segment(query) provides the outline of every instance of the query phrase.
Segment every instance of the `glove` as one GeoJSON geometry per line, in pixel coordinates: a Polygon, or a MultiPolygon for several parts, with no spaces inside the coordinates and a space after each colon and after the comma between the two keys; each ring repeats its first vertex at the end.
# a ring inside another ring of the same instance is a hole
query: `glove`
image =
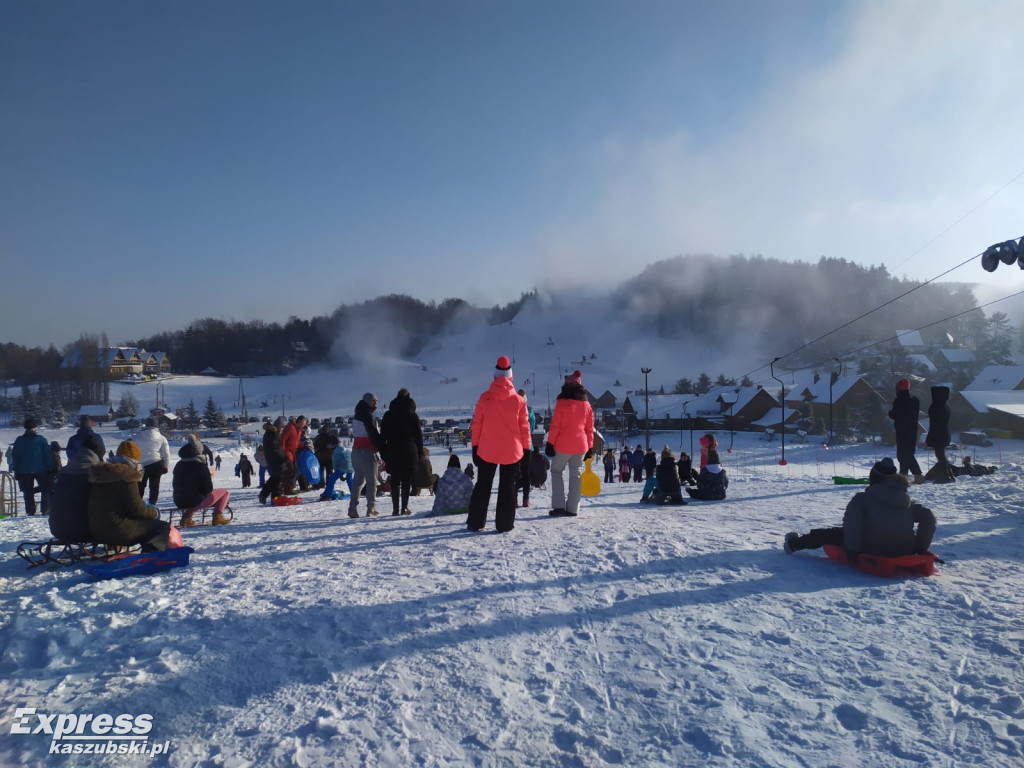
{"type": "Polygon", "coordinates": [[[480,461],[478,454],[478,450],[476,446],[472,446],[472,463],[477,466],[481,466],[480,461]]]}
{"type": "Polygon", "coordinates": [[[592,448],[591,447],[584,455],[584,461],[590,460],[593,458],[594,452],[592,448]]]}
{"type": "Polygon", "coordinates": [[[544,451],[546,456],[551,457],[555,457],[556,453],[554,446],[550,442],[546,442],[544,451]]]}

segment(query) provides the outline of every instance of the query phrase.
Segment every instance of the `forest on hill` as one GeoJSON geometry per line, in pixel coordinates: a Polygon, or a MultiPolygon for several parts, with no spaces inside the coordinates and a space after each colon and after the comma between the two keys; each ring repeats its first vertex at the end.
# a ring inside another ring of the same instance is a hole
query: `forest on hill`
{"type": "MultiPolygon", "coordinates": [[[[879,308],[856,322],[842,327],[807,353],[817,359],[838,354],[864,340],[871,342],[891,337],[900,329],[920,329],[926,341],[946,338],[951,345],[977,349],[985,343],[986,319],[980,311],[970,285],[951,283],[922,284],[891,276],[884,266],[864,267],[842,259],[822,258],[815,264],[737,255],[728,257],[681,256],[654,263],[604,296],[586,299],[600,310],[602,323],[628,323],[638,334],[674,338],[695,337],[724,348],[740,340],[750,344],[751,335],[771,336],[774,347],[797,348],[816,336],[879,308]]],[[[414,358],[431,340],[475,325],[507,323],[523,310],[540,313],[579,301],[571,291],[544,293],[534,290],[507,304],[481,309],[457,297],[435,302],[394,294],[336,308],[331,314],[304,319],[293,315],[286,323],[201,317],[182,328],[139,338],[114,341],[114,346],[138,347],[169,354],[175,373],[196,373],[212,365],[221,373],[241,375],[279,374],[317,363],[344,368],[359,357],[357,348],[384,328],[402,332],[401,357],[414,358]]],[[[72,348],[106,347],[107,338],[85,335],[62,350],[0,345],[0,379],[16,385],[52,381],[71,374],[61,371],[61,361],[72,348]]]]}

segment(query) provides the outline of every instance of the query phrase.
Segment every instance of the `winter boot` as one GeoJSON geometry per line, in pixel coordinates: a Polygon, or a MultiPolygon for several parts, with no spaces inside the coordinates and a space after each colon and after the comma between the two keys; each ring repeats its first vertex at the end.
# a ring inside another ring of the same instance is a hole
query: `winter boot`
{"type": "Polygon", "coordinates": [[[178,526],[179,528],[183,528],[194,527],[196,523],[193,518],[193,514],[190,510],[189,512],[185,512],[182,516],[178,526]]]}
{"type": "Polygon", "coordinates": [[[791,532],[786,534],[784,541],[784,552],[791,555],[800,547],[796,546],[799,533],[791,532]]]}
{"type": "Polygon", "coordinates": [[[405,516],[409,516],[411,515],[411,511],[407,508],[406,508],[402,510],[401,514],[405,516]]]}
{"type": "Polygon", "coordinates": [[[914,481],[913,479],[914,484],[921,484],[925,483],[925,476],[919,472],[918,474],[914,475],[914,481]]]}
{"type": "Polygon", "coordinates": [[[230,519],[221,512],[215,511],[212,518],[212,525],[216,526],[219,525],[225,525],[230,523],[230,519]]]}

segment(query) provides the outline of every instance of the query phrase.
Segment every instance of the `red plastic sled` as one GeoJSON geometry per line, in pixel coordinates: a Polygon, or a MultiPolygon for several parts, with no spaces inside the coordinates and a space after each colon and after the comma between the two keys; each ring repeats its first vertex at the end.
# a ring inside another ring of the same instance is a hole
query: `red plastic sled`
{"type": "Polygon", "coordinates": [[[274,498],[272,502],[274,506],[287,506],[301,504],[303,500],[298,496],[279,496],[274,498]]]}
{"type": "Polygon", "coordinates": [[[941,562],[938,556],[929,551],[921,555],[910,555],[895,557],[888,557],[865,554],[860,554],[855,563],[849,563],[845,550],[841,547],[834,545],[824,545],[823,550],[829,558],[851,566],[859,570],[878,576],[892,578],[899,576],[930,576],[936,573],[935,562],[941,562]]]}

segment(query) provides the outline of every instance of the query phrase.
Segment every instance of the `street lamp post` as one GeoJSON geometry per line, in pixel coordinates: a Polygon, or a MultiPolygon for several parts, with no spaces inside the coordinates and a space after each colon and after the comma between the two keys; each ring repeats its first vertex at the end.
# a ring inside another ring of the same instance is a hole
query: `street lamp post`
{"type": "Polygon", "coordinates": [[[778,462],[780,466],[786,466],[787,462],[785,458],[785,389],[783,381],[774,375],[773,367],[775,362],[778,362],[781,358],[776,357],[770,365],[771,378],[779,382],[781,389],[781,394],[780,399],[782,410],[782,417],[780,426],[781,432],[781,460],[778,462]]]}
{"type": "Polygon", "coordinates": [[[649,397],[648,376],[652,369],[645,367],[640,370],[644,374],[645,380],[645,442],[646,440],[645,450],[650,450],[650,431],[649,408],[649,397]]]}

